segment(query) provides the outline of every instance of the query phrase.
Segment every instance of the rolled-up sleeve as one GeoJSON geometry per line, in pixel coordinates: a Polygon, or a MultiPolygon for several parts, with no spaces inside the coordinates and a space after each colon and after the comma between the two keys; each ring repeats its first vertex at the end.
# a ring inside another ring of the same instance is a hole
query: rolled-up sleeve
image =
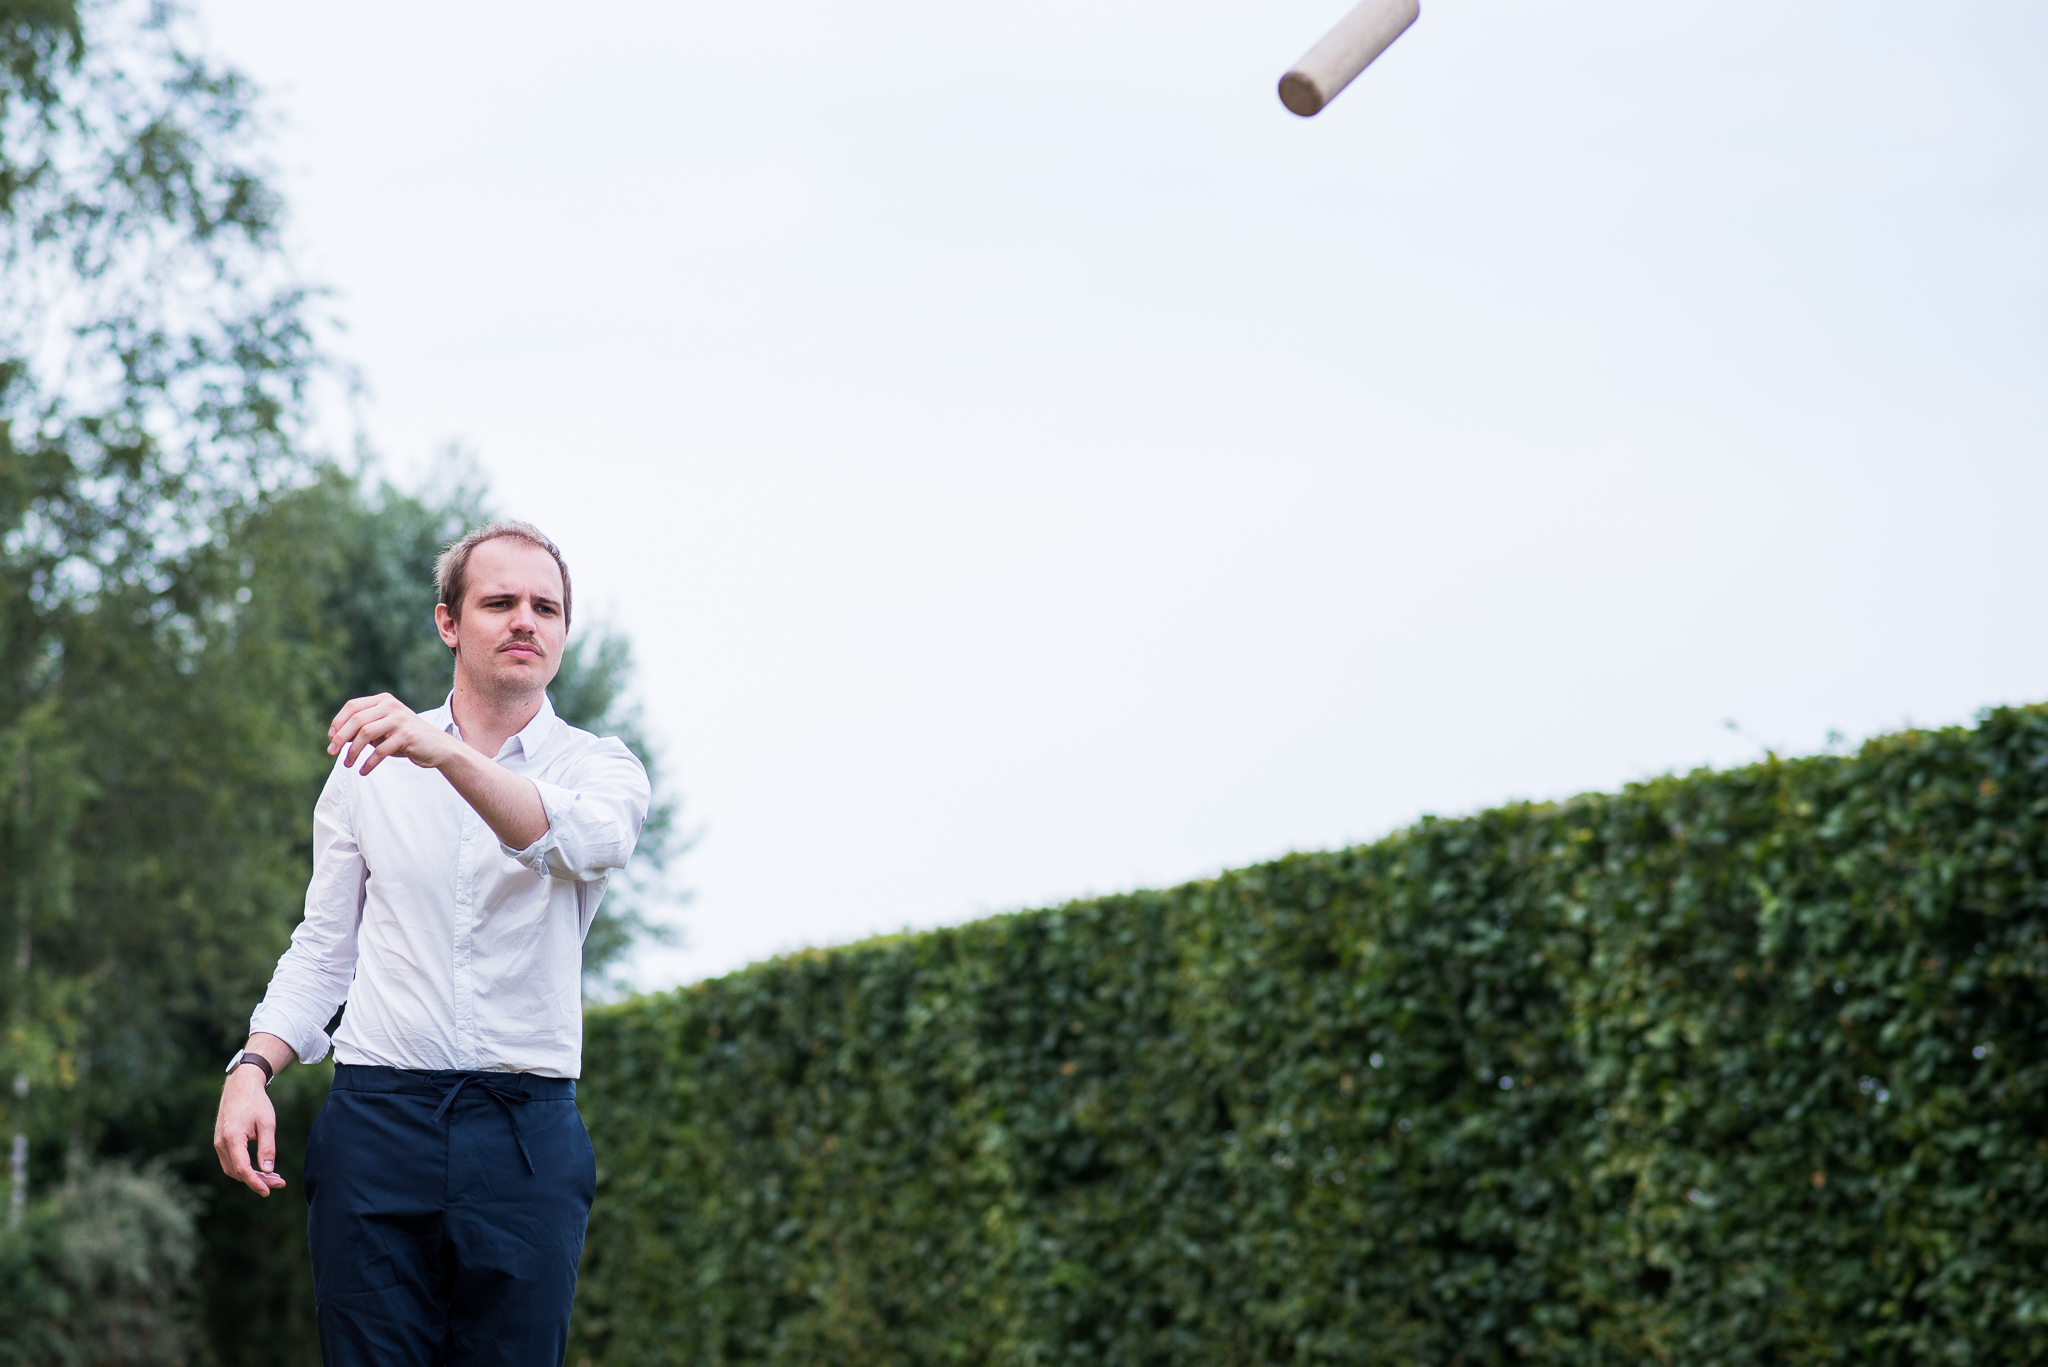
{"type": "Polygon", "coordinates": [[[355,974],[367,869],[354,832],[352,775],[337,762],[324,788],[314,812],[313,873],[308,889],[304,916],[274,973],[264,998],[251,1016],[250,1031],[272,1034],[290,1045],[304,1064],[316,1063],[328,1054],[332,1042],[324,1027],[346,998],[355,974]]]}
{"type": "Polygon", "coordinates": [[[576,882],[595,882],[624,867],[632,853],[651,803],[651,789],[643,765],[617,738],[603,738],[593,745],[560,784],[534,780],[549,821],[549,829],[531,845],[520,850],[501,843],[502,851],[539,875],[576,882]]]}

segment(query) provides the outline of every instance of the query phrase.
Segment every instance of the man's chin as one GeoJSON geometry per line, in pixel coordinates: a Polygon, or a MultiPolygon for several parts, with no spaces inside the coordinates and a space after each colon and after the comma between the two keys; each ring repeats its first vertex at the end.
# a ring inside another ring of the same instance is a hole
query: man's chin
{"type": "Polygon", "coordinates": [[[545,689],[554,676],[553,662],[544,656],[521,656],[498,654],[492,657],[484,677],[476,680],[479,684],[493,692],[503,695],[525,694],[545,689]]]}

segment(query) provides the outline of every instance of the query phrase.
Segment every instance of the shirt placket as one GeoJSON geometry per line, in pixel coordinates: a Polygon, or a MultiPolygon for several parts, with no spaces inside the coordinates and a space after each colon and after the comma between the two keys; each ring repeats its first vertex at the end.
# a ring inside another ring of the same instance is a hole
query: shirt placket
{"type": "Polygon", "coordinates": [[[478,1059],[473,961],[475,925],[474,904],[478,843],[475,835],[481,821],[470,811],[463,812],[455,878],[456,894],[453,919],[453,1003],[455,1018],[455,1051],[458,1068],[475,1069],[478,1059]]]}

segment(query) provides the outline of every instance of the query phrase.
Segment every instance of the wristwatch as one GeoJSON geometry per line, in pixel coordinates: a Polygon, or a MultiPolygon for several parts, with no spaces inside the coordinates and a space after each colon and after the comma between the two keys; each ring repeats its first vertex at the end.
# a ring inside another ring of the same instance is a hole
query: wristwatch
{"type": "Polygon", "coordinates": [[[266,1090],[274,1079],[275,1073],[273,1067],[267,1058],[255,1051],[245,1049],[237,1053],[227,1066],[225,1072],[230,1074],[238,1067],[246,1063],[259,1067],[264,1074],[266,1090]]]}

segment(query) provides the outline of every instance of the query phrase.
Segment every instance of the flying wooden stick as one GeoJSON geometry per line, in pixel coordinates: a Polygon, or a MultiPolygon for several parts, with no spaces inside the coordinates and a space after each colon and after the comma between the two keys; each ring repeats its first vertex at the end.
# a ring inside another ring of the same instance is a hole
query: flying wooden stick
{"type": "Polygon", "coordinates": [[[1363,0],[1280,78],[1279,97],[1288,110],[1304,118],[1317,114],[1419,17],[1419,0],[1363,0]]]}

